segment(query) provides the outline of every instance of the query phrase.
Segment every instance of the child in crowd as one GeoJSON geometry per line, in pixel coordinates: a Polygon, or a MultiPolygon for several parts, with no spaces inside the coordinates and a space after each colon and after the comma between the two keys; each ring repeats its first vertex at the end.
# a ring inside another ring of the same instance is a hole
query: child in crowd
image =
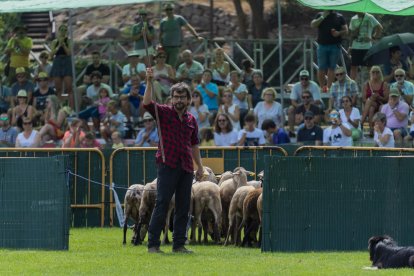
{"type": "Polygon", "coordinates": [[[81,148],[94,148],[101,149],[101,145],[97,139],[95,138],[95,134],[92,132],[90,131],[86,133],[83,140],[82,141],[80,145],[81,148]]]}
{"type": "Polygon", "coordinates": [[[110,100],[109,93],[109,92],[105,87],[101,87],[99,91],[99,99],[94,103],[98,106],[98,110],[99,116],[101,121],[103,121],[107,113],[107,105],[110,100]]]}
{"type": "Polygon", "coordinates": [[[264,136],[263,131],[257,128],[256,127],[256,118],[254,114],[252,113],[248,113],[245,118],[245,125],[243,129],[239,131],[238,136],[238,145],[241,146],[261,146],[265,145],[266,142],[264,136]]]}
{"type": "Polygon", "coordinates": [[[290,143],[290,139],[289,136],[286,131],[282,128],[278,128],[274,121],[270,119],[265,119],[267,120],[264,120],[261,127],[263,131],[266,141],[266,145],[273,145],[290,143]]]}
{"type": "Polygon", "coordinates": [[[108,142],[113,132],[118,131],[121,135],[121,137],[124,137],[126,128],[125,129],[125,124],[127,120],[124,114],[120,111],[119,112],[118,104],[116,101],[112,100],[108,102],[107,107],[107,113],[106,118],[103,122],[103,126],[101,128],[101,136],[108,142]]]}
{"type": "Polygon", "coordinates": [[[200,135],[201,141],[200,146],[215,146],[214,138],[214,134],[212,129],[209,127],[204,128],[200,129],[200,135]]]}
{"type": "Polygon", "coordinates": [[[114,131],[116,132],[113,132],[111,136],[112,141],[113,145],[112,143],[112,149],[116,149],[124,147],[124,144],[121,137],[120,133],[118,131],[114,131]]]}

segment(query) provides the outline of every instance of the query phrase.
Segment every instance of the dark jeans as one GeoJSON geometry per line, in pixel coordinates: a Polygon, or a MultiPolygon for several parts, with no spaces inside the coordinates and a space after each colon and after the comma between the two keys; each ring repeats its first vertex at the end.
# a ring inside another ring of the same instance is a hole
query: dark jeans
{"type": "Polygon", "coordinates": [[[155,207],[151,219],[148,231],[148,248],[160,246],[160,238],[161,232],[165,225],[168,208],[171,198],[175,192],[175,209],[174,218],[173,241],[173,248],[178,248],[185,245],[186,237],[186,229],[190,207],[192,180],[193,182],[193,173],[187,172],[180,168],[172,168],[163,164],[158,165],[157,186],[157,197],[155,207]]]}

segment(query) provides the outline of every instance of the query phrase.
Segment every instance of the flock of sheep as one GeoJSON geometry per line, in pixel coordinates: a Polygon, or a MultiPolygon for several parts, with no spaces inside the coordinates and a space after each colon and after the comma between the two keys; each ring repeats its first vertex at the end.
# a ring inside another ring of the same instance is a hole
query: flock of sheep
{"type": "MultiPolygon", "coordinates": [[[[260,246],[261,238],[260,231],[262,208],[262,187],[263,171],[258,176],[259,180],[247,181],[247,175],[255,175],[241,167],[237,167],[232,171],[225,172],[217,177],[210,168],[204,166],[204,173],[201,181],[193,182],[189,224],[187,228],[191,228],[190,242],[196,243],[196,227],[198,227],[198,242],[201,243],[202,231],[204,235],[204,243],[208,243],[209,234],[217,245],[222,242],[221,237],[225,237],[224,245],[233,244],[240,246],[260,246]],[[241,233],[244,228],[244,234],[243,241],[241,237],[241,233]],[[259,231],[259,238],[256,237],[259,231]]],[[[156,179],[146,185],[136,184],[130,186],[126,193],[124,201],[125,218],[123,232],[123,244],[126,244],[127,223],[130,218],[134,221],[132,243],[136,245],[141,244],[145,237],[155,204],[157,183],[156,179]]],[[[169,243],[168,232],[171,228],[172,219],[175,202],[174,195],[169,205],[162,243],[165,244],[169,243]]]]}

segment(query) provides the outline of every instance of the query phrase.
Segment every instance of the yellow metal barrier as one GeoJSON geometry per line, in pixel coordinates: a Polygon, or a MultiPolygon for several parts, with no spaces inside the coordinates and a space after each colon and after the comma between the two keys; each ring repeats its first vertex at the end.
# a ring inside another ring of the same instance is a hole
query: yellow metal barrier
{"type": "Polygon", "coordinates": [[[70,154],[74,154],[74,169],[73,173],[78,175],[78,162],[79,164],[78,156],[80,152],[88,152],[88,164],[87,175],[81,175],[88,179],[88,190],[87,194],[84,199],[86,198],[86,204],[77,204],[78,200],[76,191],[78,187],[77,186],[78,179],[74,176],[73,181],[74,196],[70,199],[73,204],[71,204],[71,208],[82,208],[86,209],[90,208],[99,209],[100,211],[100,223],[102,228],[104,225],[104,220],[105,216],[104,211],[105,187],[105,160],[104,156],[100,150],[92,148],[78,148],[74,149],[64,148],[0,148],[0,152],[3,157],[42,157],[41,154],[46,154],[49,158],[49,156],[70,154]],[[100,157],[101,175],[101,202],[94,204],[90,204],[91,200],[91,173],[93,168],[91,168],[91,162],[92,154],[96,154],[100,157]]]}
{"type": "MultiPolygon", "coordinates": [[[[414,148],[392,148],[370,147],[343,147],[323,146],[301,146],[294,152],[294,156],[298,156],[302,152],[308,151],[308,154],[305,156],[313,156],[311,151],[319,151],[317,152],[323,151],[323,157],[326,157],[328,152],[335,151],[353,151],[353,156],[357,157],[358,153],[364,152],[368,152],[370,156],[374,156],[373,152],[384,153],[395,153],[401,156],[405,154],[403,153],[410,154],[414,154],[414,148]]],[[[316,155],[319,156],[321,155],[316,155]]]]}

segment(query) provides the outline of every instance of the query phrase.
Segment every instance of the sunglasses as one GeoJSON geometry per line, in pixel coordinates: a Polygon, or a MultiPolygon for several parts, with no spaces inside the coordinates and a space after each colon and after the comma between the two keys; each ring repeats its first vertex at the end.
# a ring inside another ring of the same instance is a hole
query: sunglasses
{"type": "Polygon", "coordinates": [[[302,99],[310,99],[310,96],[302,96],[302,99]]]}
{"type": "Polygon", "coordinates": [[[303,78],[301,78],[301,80],[308,81],[310,79],[305,77],[303,78]]]}
{"type": "Polygon", "coordinates": [[[168,11],[172,11],[174,9],[170,8],[167,8],[164,10],[168,11]]]}
{"type": "Polygon", "coordinates": [[[154,120],[150,119],[146,119],[142,121],[145,123],[146,122],[152,122],[154,120]]]}
{"type": "Polygon", "coordinates": [[[227,94],[223,95],[223,97],[232,97],[232,95],[230,94],[227,94]]]}
{"type": "Polygon", "coordinates": [[[378,73],[379,75],[380,71],[371,71],[371,73],[378,73]]]}
{"type": "Polygon", "coordinates": [[[27,97],[16,97],[19,99],[27,99],[27,97]]]}
{"type": "Polygon", "coordinates": [[[303,119],[308,120],[312,120],[314,118],[312,117],[306,117],[303,119]]]}
{"type": "Polygon", "coordinates": [[[273,94],[265,94],[265,96],[273,96],[273,94]]]}
{"type": "Polygon", "coordinates": [[[404,77],[406,75],[395,75],[395,77],[399,78],[400,77],[404,77]]]}
{"type": "Polygon", "coordinates": [[[28,125],[32,124],[32,122],[23,122],[23,125],[28,125]]]}
{"type": "Polygon", "coordinates": [[[48,79],[44,78],[39,78],[39,81],[48,81],[48,79]]]}
{"type": "Polygon", "coordinates": [[[336,73],[336,76],[340,76],[344,75],[344,73],[336,73]]]}
{"type": "Polygon", "coordinates": [[[349,100],[343,100],[341,101],[342,103],[351,102],[349,100]]]}
{"type": "Polygon", "coordinates": [[[163,55],[159,55],[159,56],[156,57],[158,58],[165,58],[167,57],[163,55]]]}
{"type": "Polygon", "coordinates": [[[199,95],[197,94],[193,94],[192,97],[199,97],[199,95]]]}
{"type": "Polygon", "coordinates": [[[16,75],[16,78],[24,78],[26,76],[24,75],[16,75]]]}

